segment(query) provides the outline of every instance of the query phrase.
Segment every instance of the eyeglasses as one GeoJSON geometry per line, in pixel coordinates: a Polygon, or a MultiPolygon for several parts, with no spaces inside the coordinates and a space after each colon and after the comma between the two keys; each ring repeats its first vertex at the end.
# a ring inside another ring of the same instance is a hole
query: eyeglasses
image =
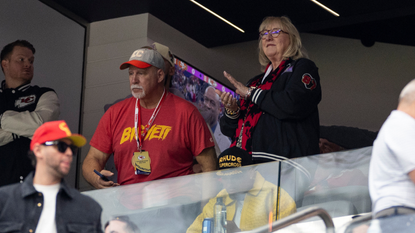
{"type": "Polygon", "coordinates": [[[62,141],[48,141],[44,143],[43,144],[43,145],[48,146],[52,146],[56,145],[59,152],[63,153],[67,150],[68,146],[71,150],[73,155],[76,155],[78,150],[78,147],[74,145],[69,145],[66,143],[62,141]]]}
{"type": "Polygon", "coordinates": [[[265,39],[270,33],[272,36],[272,37],[277,38],[281,32],[284,33],[289,34],[289,33],[282,30],[283,29],[273,28],[275,29],[268,30],[264,30],[259,33],[259,36],[261,39],[265,39]]]}

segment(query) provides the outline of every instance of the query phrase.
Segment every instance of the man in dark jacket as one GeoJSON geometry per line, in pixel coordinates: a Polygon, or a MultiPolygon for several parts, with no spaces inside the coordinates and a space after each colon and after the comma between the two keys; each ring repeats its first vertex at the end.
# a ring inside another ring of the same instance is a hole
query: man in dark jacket
{"type": "Polygon", "coordinates": [[[63,179],[69,172],[72,160],[78,149],[86,143],[86,139],[81,135],[71,133],[65,121],[52,121],[44,124],[37,129],[34,134],[30,146],[30,154],[36,167],[35,172],[30,173],[25,179],[23,183],[10,185],[0,188],[0,229],[4,232],[55,232],[59,233],[68,232],[102,232],[101,223],[100,219],[102,210],[99,204],[89,197],[80,194],[77,190],[70,188],[63,179]]]}
{"type": "Polygon", "coordinates": [[[35,48],[27,41],[21,39],[7,45],[2,49],[0,59],[1,63],[1,67],[5,77],[0,86],[0,182],[0,186],[20,182],[34,169],[27,155],[31,138],[34,132],[39,126],[48,121],[57,120],[59,116],[59,100],[53,89],[29,85],[33,77],[34,66],[33,68],[35,48]]]}

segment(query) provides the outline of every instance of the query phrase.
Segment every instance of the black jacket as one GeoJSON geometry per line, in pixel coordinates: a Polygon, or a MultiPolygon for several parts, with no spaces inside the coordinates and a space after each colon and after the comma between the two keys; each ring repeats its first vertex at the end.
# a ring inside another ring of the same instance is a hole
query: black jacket
{"type": "MultiPolygon", "coordinates": [[[[36,191],[33,185],[33,178],[34,174],[33,172],[26,177],[23,183],[21,183],[5,186],[0,189],[0,232],[35,232],[43,207],[44,200],[42,194],[36,191]]],[[[68,186],[64,180],[62,180],[60,188],[56,198],[56,211],[55,216],[57,231],[58,233],[75,232],[85,232],[87,233],[102,232],[101,219],[100,221],[102,209],[100,205],[90,197],[81,194],[76,190],[68,186]]]]}
{"type": "MultiPolygon", "coordinates": [[[[31,138],[12,133],[12,141],[5,144],[2,141],[0,148],[0,186],[22,181],[34,168],[31,163],[31,161],[28,157],[28,152],[30,149],[31,138]]],[[[54,92],[54,90],[47,88],[43,88],[36,86],[32,86],[29,84],[25,84],[13,89],[9,88],[5,88],[5,83],[3,80],[0,90],[0,114],[3,125],[0,125],[0,129],[8,131],[8,130],[4,124],[6,118],[4,113],[9,110],[17,112],[34,112],[38,105],[40,97],[47,92],[54,92]]],[[[32,121],[31,119],[21,120],[26,122],[16,122],[16,128],[26,127],[27,123],[32,121]]],[[[40,125],[34,125],[33,128],[36,128],[40,125]]],[[[29,118],[34,116],[27,114],[29,118]]],[[[42,119],[46,121],[53,119],[42,119]]],[[[59,112],[53,115],[59,115],[59,112]]],[[[45,109],[47,112],[49,109],[45,109]]]]}
{"type": "MultiPolygon", "coordinates": [[[[300,157],[319,153],[319,120],[318,105],[321,99],[321,93],[320,78],[318,73],[318,69],[312,61],[303,58],[296,60],[289,60],[287,67],[274,82],[270,90],[263,90],[257,89],[251,93],[251,101],[258,105],[262,111],[262,115],[254,129],[252,136],[252,152],[253,160],[257,162],[273,161],[282,159],[300,157]]],[[[236,140],[235,130],[237,129],[238,119],[230,119],[225,115],[220,119],[220,124],[222,133],[236,140]]],[[[247,86],[251,84],[253,80],[262,79],[265,74],[261,74],[248,81],[247,86]]],[[[244,116],[244,112],[241,112],[240,118],[244,116]]]]}

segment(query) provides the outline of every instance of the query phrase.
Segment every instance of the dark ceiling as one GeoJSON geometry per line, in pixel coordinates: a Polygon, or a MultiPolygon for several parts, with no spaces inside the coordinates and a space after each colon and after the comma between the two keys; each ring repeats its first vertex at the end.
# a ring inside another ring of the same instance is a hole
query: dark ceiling
{"type": "Polygon", "coordinates": [[[258,38],[258,27],[264,17],[285,15],[289,17],[300,31],[310,33],[358,39],[369,45],[375,42],[380,42],[404,45],[415,46],[415,0],[354,0],[340,1],[320,0],[320,2],[340,14],[340,17],[336,17],[309,0],[250,0],[198,0],[199,3],[205,6],[244,30],[245,34],[240,32],[212,15],[189,0],[63,0],[40,0],[67,15],[75,15],[86,22],[91,22],[144,13],[149,13],[153,15],[208,48],[241,42],[254,40],[258,38]]]}

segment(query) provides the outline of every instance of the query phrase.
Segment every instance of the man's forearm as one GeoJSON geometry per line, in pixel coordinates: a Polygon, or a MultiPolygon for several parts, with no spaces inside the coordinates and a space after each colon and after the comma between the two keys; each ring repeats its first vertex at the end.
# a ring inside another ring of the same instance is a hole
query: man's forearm
{"type": "Polygon", "coordinates": [[[43,94],[40,98],[35,110],[30,112],[31,111],[16,112],[18,111],[8,110],[3,113],[1,120],[1,128],[7,131],[15,134],[21,136],[27,137],[31,137],[36,129],[45,122],[59,119],[60,110],[59,107],[59,101],[55,92],[51,91],[43,94]]]}
{"type": "Polygon", "coordinates": [[[82,172],[84,177],[87,182],[96,188],[96,180],[99,179],[99,176],[94,173],[94,169],[98,171],[100,171],[104,169],[104,166],[101,166],[100,163],[93,158],[90,158],[87,156],[84,161],[82,167],[82,172]]]}
{"type": "Polygon", "coordinates": [[[10,132],[6,131],[2,129],[0,129],[0,146],[2,146],[8,144],[8,143],[13,141],[13,134],[10,132]]]}
{"type": "Polygon", "coordinates": [[[217,169],[217,159],[214,147],[210,147],[205,149],[196,157],[197,162],[201,165],[202,172],[204,172],[213,171],[217,169]]]}
{"type": "Polygon", "coordinates": [[[100,172],[105,176],[111,176],[114,174],[109,171],[103,170],[108,159],[110,155],[99,150],[92,146],[91,146],[89,151],[83,163],[82,168],[83,175],[86,181],[96,188],[105,188],[114,186],[119,184],[109,181],[105,181],[100,178],[101,177],[94,173],[94,169],[100,172]]]}
{"type": "Polygon", "coordinates": [[[202,165],[201,166],[202,172],[206,172],[213,171],[217,170],[217,167],[215,162],[213,162],[208,164],[202,165]]]}

